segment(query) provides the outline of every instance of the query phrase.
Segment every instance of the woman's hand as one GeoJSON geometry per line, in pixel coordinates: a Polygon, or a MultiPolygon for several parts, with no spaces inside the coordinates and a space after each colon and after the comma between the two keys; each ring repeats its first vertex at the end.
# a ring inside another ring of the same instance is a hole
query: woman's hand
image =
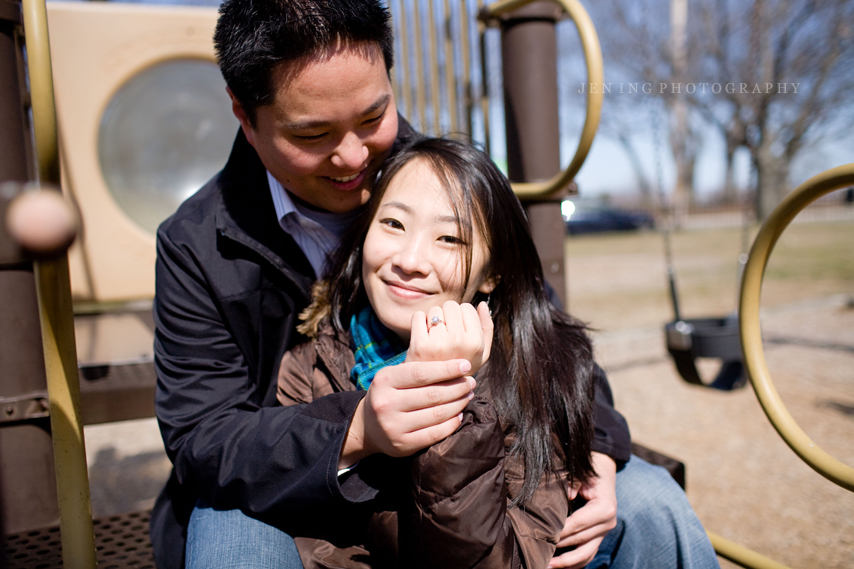
{"type": "Polygon", "coordinates": [[[464,359],[470,362],[472,367],[470,374],[474,375],[489,358],[493,334],[493,324],[486,302],[481,302],[476,310],[470,303],[459,304],[453,301],[447,301],[440,307],[432,307],[426,315],[420,311],[415,313],[412,318],[411,338],[406,362],[445,361],[453,359],[464,359]]]}

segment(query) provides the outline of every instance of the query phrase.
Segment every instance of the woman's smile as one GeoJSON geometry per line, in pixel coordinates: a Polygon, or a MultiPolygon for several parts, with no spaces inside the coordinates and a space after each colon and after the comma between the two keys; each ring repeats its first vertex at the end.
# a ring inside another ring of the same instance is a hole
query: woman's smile
{"type": "Polygon", "coordinates": [[[384,281],[392,293],[397,295],[404,299],[410,299],[414,300],[423,298],[431,293],[418,287],[399,282],[384,281]]]}

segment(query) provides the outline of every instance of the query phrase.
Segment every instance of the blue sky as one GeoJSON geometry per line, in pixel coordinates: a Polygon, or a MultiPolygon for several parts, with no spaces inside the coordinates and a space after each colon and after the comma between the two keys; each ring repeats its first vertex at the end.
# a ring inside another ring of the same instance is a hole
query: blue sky
{"type": "MultiPolygon", "coordinates": [[[[583,194],[594,196],[605,194],[632,193],[638,185],[625,152],[617,142],[599,133],[584,164],[576,179],[583,194]]],[[[854,161],[854,136],[842,142],[830,142],[808,150],[794,161],[791,173],[791,182],[794,186],[827,169],[854,161]]],[[[695,177],[695,188],[699,195],[706,195],[717,190],[723,185],[725,172],[723,138],[710,128],[699,156],[695,177]]],[[[650,180],[655,181],[655,155],[654,144],[651,136],[640,135],[635,138],[638,150],[650,180]]],[[[749,155],[745,149],[736,154],[734,173],[737,187],[743,189],[748,186],[750,171],[749,155]]],[[[661,151],[664,188],[669,192],[673,185],[674,167],[669,147],[664,146],[661,151]]],[[[577,137],[563,132],[562,143],[562,164],[568,163],[577,143],[577,137]]]]}

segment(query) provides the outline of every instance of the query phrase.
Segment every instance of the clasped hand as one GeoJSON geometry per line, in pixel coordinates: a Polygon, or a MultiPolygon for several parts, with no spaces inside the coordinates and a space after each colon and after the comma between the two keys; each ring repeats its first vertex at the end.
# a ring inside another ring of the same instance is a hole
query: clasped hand
{"type": "Polygon", "coordinates": [[[357,408],[341,453],[339,468],[344,468],[371,454],[382,453],[392,456],[408,456],[447,437],[459,427],[463,410],[472,396],[476,383],[473,376],[488,359],[492,340],[493,324],[485,302],[476,309],[471,305],[448,301],[443,306],[431,308],[428,314],[419,311],[413,314],[410,345],[405,363],[380,370],[374,378],[367,394],[357,408]]]}
{"type": "Polygon", "coordinates": [[[413,315],[412,321],[410,345],[407,355],[406,362],[443,361],[453,359],[464,359],[470,362],[472,368],[469,373],[474,376],[489,358],[493,333],[493,323],[486,303],[481,302],[476,310],[471,304],[446,301],[443,306],[431,308],[426,315],[420,311],[413,315]]]}

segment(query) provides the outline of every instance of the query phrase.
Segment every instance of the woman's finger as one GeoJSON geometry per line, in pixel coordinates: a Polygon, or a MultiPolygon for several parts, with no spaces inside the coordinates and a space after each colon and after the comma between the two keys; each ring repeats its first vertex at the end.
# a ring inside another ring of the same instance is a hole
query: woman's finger
{"type": "Polygon", "coordinates": [[[484,343],[483,361],[486,362],[491,352],[494,329],[494,324],[490,314],[490,310],[488,304],[485,302],[481,302],[477,308],[480,324],[483,333],[484,343]]]}
{"type": "Polygon", "coordinates": [[[462,312],[460,304],[454,301],[446,301],[441,307],[446,326],[447,331],[453,334],[463,334],[465,330],[462,312]]]}
{"type": "Polygon", "coordinates": [[[428,336],[428,327],[426,314],[422,311],[416,311],[413,315],[411,321],[410,348],[408,355],[417,352],[419,346],[423,345],[428,336]]]}
{"type": "Polygon", "coordinates": [[[467,333],[472,332],[477,334],[481,334],[482,328],[480,317],[476,308],[469,303],[465,303],[460,306],[464,328],[467,333]]]}
{"type": "Polygon", "coordinates": [[[439,332],[444,332],[447,330],[443,308],[440,306],[434,306],[429,309],[427,313],[427,329],[428,333],[439,332]]]}

